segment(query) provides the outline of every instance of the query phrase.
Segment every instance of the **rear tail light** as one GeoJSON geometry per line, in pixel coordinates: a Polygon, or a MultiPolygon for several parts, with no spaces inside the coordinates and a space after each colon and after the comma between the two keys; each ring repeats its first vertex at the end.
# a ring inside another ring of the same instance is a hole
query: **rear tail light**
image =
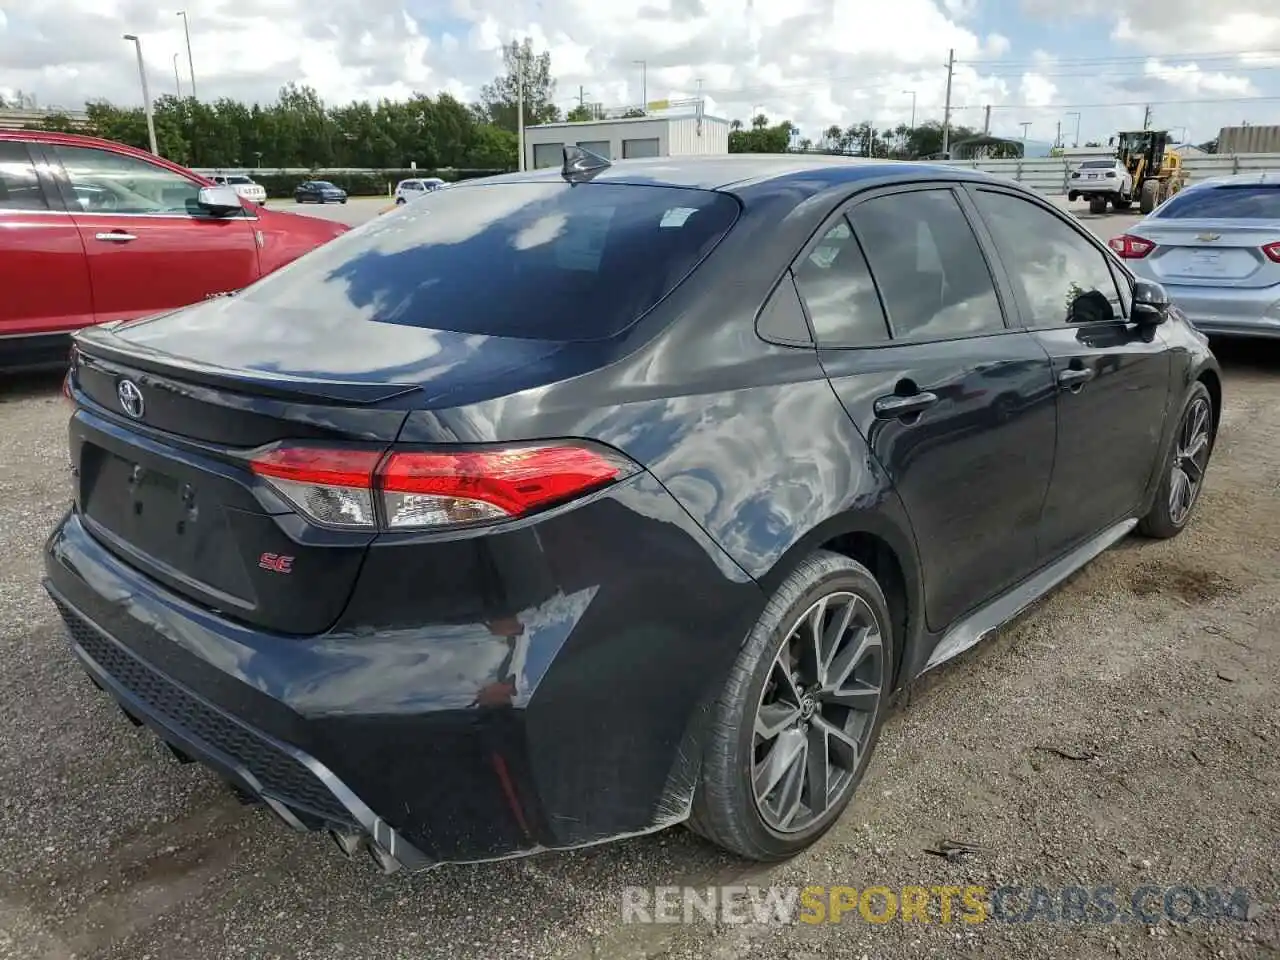
{"type": "Polygon", "coordinates": [[[1263,246],[1262,251],[1271,261],[1280,263],[1280,240],[1263,246]]]}
{"type": "Polygon", "coordinates": [[[635,474],[638,468],[619,453],[579,441],[453,451],[383,451],[287,444],[264,450],[250,460],[251,469],[308,518],[322,526],[369,530],[433,530],[513,519],[570,501],[635,474]]]}
{"type": "Polygon", "coordinates": [[[1107,242],[1110,247],[1121,259],[1140,259],[1145,257],[1157,246],[1152,242],[1140,237],[1125,234],[1112,238],[1107,242]]]}
{"type": "Polygon", "coordinates": [[[1106,178],[1115,179],[1117,175],[1114,171],[1109,171],[1105,174],[1106,178]]]}

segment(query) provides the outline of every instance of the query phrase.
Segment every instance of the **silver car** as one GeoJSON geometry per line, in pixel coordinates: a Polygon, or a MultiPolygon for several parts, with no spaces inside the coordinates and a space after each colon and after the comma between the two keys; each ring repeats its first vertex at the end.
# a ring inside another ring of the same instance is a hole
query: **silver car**
{"type": "Polygon", "coordinates": [[[1138,276],[1159,282],[1196,327],[1207,334],[1280,338],[1280,172],[1263,172],[1206,180],[1187,187],[1166,201],[1127,233],[1109,240],[1109,245],[1138,276]]]}

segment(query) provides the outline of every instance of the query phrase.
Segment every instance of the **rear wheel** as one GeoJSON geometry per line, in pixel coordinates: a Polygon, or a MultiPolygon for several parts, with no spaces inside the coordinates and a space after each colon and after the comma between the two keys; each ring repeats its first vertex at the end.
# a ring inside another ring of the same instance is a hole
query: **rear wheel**
{"type": "Polygon", "coordinates": [[[1089,197],[1089,211],[1093,214],[1102,214],[1106,212],[1107,206],[1107,200],[1105,196],[1096,195],[1089,197]]]}
{"type": "Polygon", "coordinates": [[[1117,199],[1113,201],[1114,208],[1118,211],[1123,211],[1127,210],[1131,207],[1132,201],[1129,199],[1117,199]]]}
{"type": "Polygon", "coordinates": [[[1140,194],[1139,208],[1141,213],[1148,214],[1152,212],[1157,204],[1159,193],[1159,183],[1155,180],[1148,180],[1143,183],[1140,194]]]}
{"type": "Polygon", "coordinates": [[[1176,536],[1188,524],[1202,489],[1216,434],[1212,403],[1208,390],[1202,382],[1196,382],[1185,401],[1172,447],[1162,468],[1162,479],[1151,509],[1140,521],[1138,529],[1142,535],[1164,540],[1176,536]]]}
{"type": "Polygon", "coordinates": [[[844,556],[823,551],[805,560],[777,589],[743,647],[725,688],[714,706],[689,827],[742,858],[767,861],[786,858],[808,847],[831,827],[852,797],[873,750],[890,695],[894,659],[889,614],[882,591],[866,567],[844,556]]]}

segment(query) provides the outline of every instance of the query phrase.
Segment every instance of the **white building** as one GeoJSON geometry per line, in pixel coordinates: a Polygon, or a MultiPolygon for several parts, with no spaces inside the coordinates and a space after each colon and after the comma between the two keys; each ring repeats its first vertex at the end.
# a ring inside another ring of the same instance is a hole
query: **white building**
{"type": "Polygon", "coordinates": [[[525,128],[526,169],[557,167],[562,164],[564,145],[575,145],[611,160],[651,157],[710,155],[727,155],[730,125],[728,121],[717,117],[686,114],[533,125],[525,128]]]}

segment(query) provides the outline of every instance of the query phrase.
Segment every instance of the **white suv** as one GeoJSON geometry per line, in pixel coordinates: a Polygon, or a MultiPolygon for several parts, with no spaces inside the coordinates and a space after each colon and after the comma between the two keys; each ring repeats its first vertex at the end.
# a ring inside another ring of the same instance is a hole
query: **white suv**
{"type": "Polygon", "coordinates": [[[216,183],[232,186],[238,195],[252,202],[265,206],[267,201],[266,189],[254,181],[248,176],[240,174],[218,174],[210,178],[216,183]]]}
{"type": "Polygon", "coordinates": [[[1134,199],[1132,176],[1118,158],[1084,160],[1069,175],[1068,200],[1073,202],[1078,198],[1088,200],[1091,213],[1105,213],[1108,201],[1118,210],[1127,209],[1134,199]]]}
{"type": "Polygon", "coordinates": [[[401,181],[396,188],[394,196],[396,205],[401,205],[412,199],[423,196],[427,193],[443,188],[447,185],[445,181],[439,178],[415,178],[401,181]]]}

